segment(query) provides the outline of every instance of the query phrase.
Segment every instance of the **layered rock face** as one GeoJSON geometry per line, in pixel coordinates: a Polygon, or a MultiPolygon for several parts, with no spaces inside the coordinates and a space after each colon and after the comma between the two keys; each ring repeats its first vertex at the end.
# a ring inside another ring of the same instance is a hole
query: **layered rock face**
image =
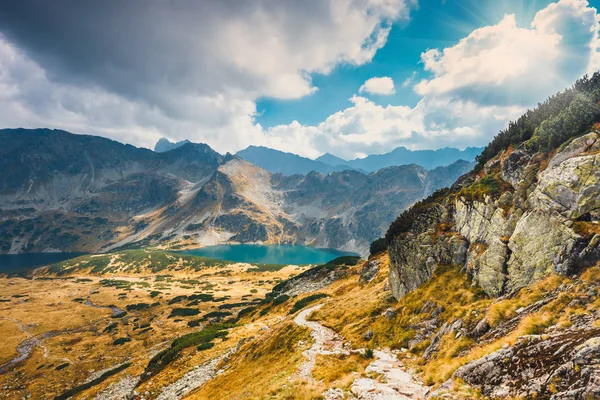
{"type": "Polygon", "coordinates": [[[480,286],[488,295],[496,297],[516,290],[552,272],[567,275],[575,274],[600,260],[600,134],[594,131],[572,141],[549,157],[541,154],[530,154],[524,146],[504,152],[488,162],[481,171],[465,176],[456,183],[451,194],[431,205],[414,219],[410,227],[394,236],[390,243],[390,284],[394,297],[400,298],[424,283],[430,278],[435,267],[440,264],[453,264],[465,268],[475,284],[480,286]]]}

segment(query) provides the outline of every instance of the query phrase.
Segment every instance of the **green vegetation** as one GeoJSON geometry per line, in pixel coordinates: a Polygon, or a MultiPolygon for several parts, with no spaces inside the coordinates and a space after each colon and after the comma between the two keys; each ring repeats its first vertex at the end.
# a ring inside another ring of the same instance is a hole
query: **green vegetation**
{"type": "Polygon", "coordinates": [[[200,312],[200,310],[195,308],[177,308],[173,309],[168,317],[169,318],[178,317],[182,317],[198,315],[200,312]]]}
{"type": "Polygon", "coordinates": [[[203,320],[207,320],[213,318],[218,319],[222,319],[225,317],[230,316],[233,314],[231,312],[225,311],[212,311],[214,312],[210,312],[204,315],[203,320]]]}
{"type": "Polygon", "coordinates": [[[281,304],[289,300],[290,296],[285,294],[283,294],[273,299],[273,305],[276,306],[281,304]]]}
{"type": "Polygon", "coordinates": [[[181,302],[188,299],[189,298],[185,295],[179,295],[181,296],[176,296],[176,297],[170,300],[169,300],[168,304],[170,305],[181,302]]]}
{"type": "MultiPolygon", "coordinates": [[[[202,293],[200,294],[195,294],[187,296],[185,295],[180,295],[175,297],[168,302],[169,305],[182,302],[187,300],[190,301],[199,301],[204,302],[219,301],[222,299],[214,299],[214,296],[211,294],[206,294],[202,293]]],[[[222,298],[225,299],[227,298],[222,298]]]]}
{"type": "Polygon", "coordinates": [[[119,323],[115,322],[108,325],[103,331],[103,333],[111,332],[117,328],[118,324],[119,323]]]}
{"type": "Polygon", "coordinates": [[[197,346],[197,350],[200,351],[207,350],[215,346],[213,342],[206,342],[208,343],[203,343],[197,346]]]}
{"type": "MultiPolygon", "coordinates": [[[[328,263],[311,268],[301,273],[293,278],[291,279],[301,279],[305,277],[311,277],[323,271],[332,271],[338,268],[345,268],[348,266],[352,266],[356,265],[360,262],[361,258],[358,256],[342,256],[335,259],[328,262],[328,263]]],[[[282,281],[273,287],[272,292],[267,295],[267,297],[271,297],[283,290],[288,281],[282,281]]]]}
{"type": "MultiPolygon", "coordinates": [[[[182,265],[177,265],[177,269],[188,269],[199,271],[207,267],[222,267],[228,265],[227,261],[211,259],[192,255],[159,251],[141,250],[125,250],[117,252],[98,255],[85,255],[61,262],[53,264],[48,268],[49,272],[59,275],[63,275],[85,270],[95,274],[101,274],[114,273],[120,270],[124,272],[141,272],[142,268],[148,269],[150,272],[157,273],[180,263],[182,265]]],[[[195,284],[191,282],[186,284],[195,284]]]]}
{"type": "Polygon", "coordinates": [[[223,338],[227,336],[227,330],[232,326],[220,324],[214,324],[206,327],[200,331],[188,334],[174,340],[169,348],[155,355],[150,361],[144,372],[141,376],[141,382],[146,381],[161,371],[179,355],[184,349],[196,346],[206,345],[218,337],[223,338]]]}
{"type": "Polygon", "coordinates": [[[591,78],[585,76],[576,82],[574,86],[549,98],[534,109],[528,111],[516,121],[510,123],[507,129],[500,132],[488,145],[477,158],[478,165],[477,169],[481,169],[485,163],[493,158],[500,152],[507,149],[512,145],[518,145],[526,141],[530,151],[549,151],[555,148],[568,139],[582,134],[596,122],[600,122],[600,108],[597,104],[600,100],[600,73],[596,72],[591,78]]]}
{"type": "Polygon", "coordinates": [[[483,177],[472,184],[460,190],[457,196],[462,196],[470,200],[483,201],[485,196],[491,196],[492,198],[496,198],[506,191],[512,191],[512,186],[508,183],[504,181],[497,175],[491,175],[491,174],[483,177]]]}
{"type": "Polygon", "coordinates": [[[231,309],[240,307],[244,307],[253,304],[252,302],[242,302],[238,303],[231,303],[223,304],[218,307],[218,309],[231,309]]]}
{"type": "Polygon", "coordinates": [[[287,266],[289,264],[253,264],[253,266],[247,269],[248,272],[275,272],[280,270],[287,266]]]}
{"type": "Polygon", "coordinates": [[[122,337],[124,338],[119,338],[114,340],[113,343],[113,345],[121,345],[128,342],[131,342],[131,339],[127,337],[122,337]]]}
{"type": "Polygon", "coordinates": [[[308,305],[322,298],[328,297],[328,295],[323,293],[316,293],[303,298],[299,300],[295,303],[290,311],[290,315],[302,309],[308,305]]]}
{"type": "Polygon", "coordinates": [[[147,309],[151,307],[151,305],[147,303],[137,303],[135,304],[130,304],[126,306],[127,311],[139,311],[147,309]]]}
{"type": "Polygon", "coordinates": [[[70,365],[69,363],[64,363],[59,365],[54,369],[56,370],[60,370],[64,369],[70,365]]]}
{"type": "Polygon", "coordinates": [[[370,256],[372,256],[385,251],[387,250],[387,244],[385,238],[380,238],[373,241],[370,245],[370,256]]]}
{"type": "Polygon", "coordinates": [[[101,383],[110,377],[122,371],[127,368],[132,364],[126,363],[104,373],[99,377],[81,385],[69,390],[61,395],[55,397],[55,400],[66,400],[74,396],[79,393],[84,391],[92,387],[101,383]]]}
{"type": "Polygon", "coordinates": [[[385,236],[386,242],[389,244],[396,235],[410,231],[416,221],[426,218],[427,212],[439,205],[437,204],[450,193],[450,189],[444,188],[436,191],[428,197],[416,203],[409,209],[404,211],[390,226],[385,236]]]}

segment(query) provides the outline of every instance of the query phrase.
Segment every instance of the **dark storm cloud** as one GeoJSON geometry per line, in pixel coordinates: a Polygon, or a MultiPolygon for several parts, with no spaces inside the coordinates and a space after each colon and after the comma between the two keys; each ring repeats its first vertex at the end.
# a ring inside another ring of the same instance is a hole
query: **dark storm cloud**
{"type": "Polygon", "coordinates": [[[239,18],[265,13],[265,22],[271,16],[277,16],[278,23],[287,25],[289,35],[278,39],[288,42],[293,48],[296,37],[292,34],[303,29],[300,25],[311,19],[316,26],[330,18],[327,2],[315,0],[301,1],[257,1],[253,0],[201,1],[185,1],[131,0],[121,2],[100,0],[62,0],[54,1],[34,0],[6,1],[0,7],[0,31],[46,70],[51,80],[85,85],[96,84],[123,95],[140,99],[157,101],[165,96],[165,91],[181,91],[210,96],[228,86],[252,91],[260,83],[261,76],[254,76],[242,68],[222,62],[222,35],[217,36],[218,29],[239,18]]]}

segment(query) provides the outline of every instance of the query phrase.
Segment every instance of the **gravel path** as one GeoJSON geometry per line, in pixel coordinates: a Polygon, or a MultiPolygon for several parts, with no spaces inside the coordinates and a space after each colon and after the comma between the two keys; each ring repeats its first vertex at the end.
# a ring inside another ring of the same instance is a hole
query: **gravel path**
{"type": "MultiPolygon", "coordinates": [[[[411,373],[406,370],[395,354],[388,350],[374,350],[375,360],[368,365],[365,371],[367,375],[376,376],[372,378],[363,377],[355,379],[351,386],[351,393],[347,393],[337,388],[332,388],[323,393],[324,398],[328,400],[348,399],[375,400],[413,400],[426,398],[429,388],[421,384],[411,373]]],[[[295,317],[294,322],[299,325],[311,329],[311,334],[315,343],[307,350],[302,353],[306,360],[300,367],[298,375],[310,381],[314,379],[312,376],[317,354],[347,354],[351,353],[343,348],[343,337],[317,322],[306,320],[307,316],[314,311],[319,309],[322,305],[318,305],[302,311],[295,317]]]]}
{"type": "Polygon", "coordinates": [[[351,391],[358,399],[372,400],[376,399],[397,400],[425,399],[428,392],[429,388],[421,384],[411,373],[407,372],[402,364],[397,359],[396,355],[387,350],[375,350],[374,353],[376,359],[368,365],[365,371],[368,374],[376,374],[380,377],[376,379],[368,378],[356,378],[352,384],[351,391]]]}
{"type": "Polygon", "coordinates": [[[315,366],[317,354],[349,354],[349,352],[343,349],[343,338],[334,331],[314,321],[309,321],[305,318],[314,311],[319,309],[323,305],[318,305],[302,311],[295,317],[294,322],[299,325],[311,329],[311,335],[314,340],[313,346],[302,353],[306,360],[300,367],[298,374],[301,377],[313,381],[312,372],[315,366]]]}

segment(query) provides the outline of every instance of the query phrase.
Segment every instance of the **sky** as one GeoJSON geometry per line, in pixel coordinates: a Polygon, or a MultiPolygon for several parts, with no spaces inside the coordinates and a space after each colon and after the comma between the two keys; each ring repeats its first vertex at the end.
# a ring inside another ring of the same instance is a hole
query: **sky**
{"type": "Polygon", "coordinates": [[[130,0],[121,3],[115,0],[22,0],[0,2],[0,127],[46,127],[102,136],[151,149],[160,137],[206,143],[219,152],[234,152],[251,145],[261,145],[314,158],[328,152],[347,159],[388,152],[401,145],[411,149],[482,146],[515,118],[550,95],[571,85],[577,78],[600,69],[598,0],[220,0],[130,0]]]}

